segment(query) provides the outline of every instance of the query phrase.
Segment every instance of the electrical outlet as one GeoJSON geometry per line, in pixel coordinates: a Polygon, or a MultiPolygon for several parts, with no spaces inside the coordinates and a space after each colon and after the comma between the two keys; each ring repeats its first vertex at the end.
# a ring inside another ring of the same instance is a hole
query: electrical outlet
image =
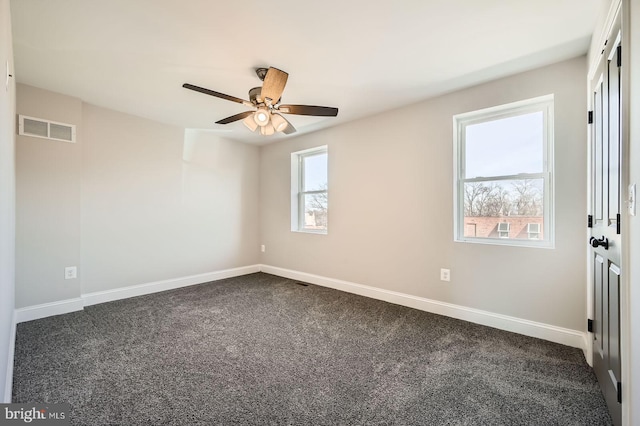
{"type": "Polygon", "coordinates": [[[65,267],[65,278],[66,280],[70,279],[74,279],[77,278],[77,267],[73,266],[69,267],[65,267]]]}
{"type": "Polygon", "coordinates": [[[441,281],[444,281],[449,282],[450,280],[450,270],[448,269],[441,269],[440,272],[440,277],[441,281]]]}
{"type": "Polygon", "coordinates": [[[263,243],[263,245],[261,245],[261,252],[264,252],[262,253],[266,252],[266,247],[263,243]]]}

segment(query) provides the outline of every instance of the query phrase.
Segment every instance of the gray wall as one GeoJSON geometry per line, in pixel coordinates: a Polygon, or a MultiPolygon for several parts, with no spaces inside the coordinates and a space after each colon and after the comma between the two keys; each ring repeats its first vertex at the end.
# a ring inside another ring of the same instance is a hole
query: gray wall
{"type": "Polygon", "coordinates": [[[353,282],[577,330],[585,330],[585,274],[586,142],[586,60],[582,57],[453,93],[376,116],[262,147],[261,152],[261,242],[267,246],[261,263],[353,282]],[[458,243],[453,243],[453,166],[452,115],[542,95],[555,94],[556,249],[541,249],[458,243]],[[295,233],[290,231],[290,152],[325,144],[329,145],[329,235],[295,233]],[[451,283],[439,281],[439,268],[451,268],[451,283]]]}
{"type": "Polygon", "coordinates": [[[76,144],[19,136],[17,144],[17,199],[16,308],[76,298],[83,294],[210,272],[258,263],[258,147],[223,140],[212,132],[186,132],[182,129],[83,103],[77,99],[24,85],[18,85],[18,113],[78,125],[78,136],[76,144]],[[64,266],[78,266],[78,279],[64,280],[64,266]]]}
{"type": "Polygon", "coordinates": [[[254,264],[258,263],[258,147],[221,139],[211,132],[189,131],[89,105],[84,106],[84,140],[82,200],[82,247],[83,293],[87,293],[254,264]]]}
{"type": "Polygon", "coordinates": [[[9,0],[0,0],[0,62],[1,68],[0,74],[2,83],[0,87],[0,402],[10,402],[11,394],[11,379],[10,374],[14,362],[8,351],[13,342],[12,326],[14,305],[15,261],[15,177],[14,173],[15,95],[15,78],[11,78],[8,87],[4,85],[6,64],[8,62],[11,70],[13,70],[13,62],[11,28],[9,0]]]}
{"type": "Polygon", "coordinates": [[[64,271],[65,266],[80,266],[80,193],[82,144],[82,102],[78,99],[24,85],[17,84],[17,113],[25,115],[65,123],[77,125],[77,144],[25,136],[17,136],[16,151],[16,308],[80,297],[80,279],[65,280],[64,271]]]}

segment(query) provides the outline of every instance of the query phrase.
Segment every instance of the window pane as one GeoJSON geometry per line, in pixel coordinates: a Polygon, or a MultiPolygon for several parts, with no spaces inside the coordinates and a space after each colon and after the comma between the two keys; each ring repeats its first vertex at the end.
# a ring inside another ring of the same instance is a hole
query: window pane
{"type": "Polygon", "coordinates": [[[523,173],[538,173],[543,172],[543,163],[544,125],[542,112],[535,112],[466,126],[465,155],[465,178],[505,176],[523,173]]]}
{"type": "Polygon", "coordinates": [[[524,179],[522,180],[501,180],[481,182],[468,182],[464,184],[464,237],[495,238],[526,239],[544,239],[544,184],[543,179],[524,179]]]}
{"type": "Polygon", "coordinates": [[[306,230],[327,230],[327,219],[328,201],[327,192],[319,192],[321,193],[307,194],[303,194],[304,215],[302,223],[302,228],[306,230]]]}
{"type": "Polygon", "coordinates": [[[311,155],[303,157],[303,185],[302,192],[321,190],[327,190],[327,164],[328,156],[326,152],[321,154],[311,155]]]}

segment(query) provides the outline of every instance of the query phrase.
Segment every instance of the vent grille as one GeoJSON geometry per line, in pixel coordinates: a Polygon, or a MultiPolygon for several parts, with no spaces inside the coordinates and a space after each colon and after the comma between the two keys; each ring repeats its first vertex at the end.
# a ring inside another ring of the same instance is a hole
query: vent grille
{"type": "Polygon", "coordinates": [[[25,118],[23,122],[24,124],[23,128],[24,130],[23,134],[28,134],[41,137],[48,137],[48,123],[43,121],[39,121],[27,118],[25,118]]]}
{"type": "Polygon", "coordinates": [[[19,117],[19,135],[36,137],[72,143],[75,143],[76,126],[74,125],[62,123],[21,115],[19,117]]]}

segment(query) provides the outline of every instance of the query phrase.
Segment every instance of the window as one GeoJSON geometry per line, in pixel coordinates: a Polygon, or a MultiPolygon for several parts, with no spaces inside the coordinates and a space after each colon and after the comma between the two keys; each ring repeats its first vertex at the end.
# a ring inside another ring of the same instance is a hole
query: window
{"type": "Polygon", "coordinates": [[[291,185],[292,189],[291,208],[291,230],[295,231],[326,234],[328,227],[328,154],[327,146],[291,153],[291,185]]]}
{"type": "Polygon", "coordinates": [[[542,97],[458,115],[454,116],[455,222],[455,241],[546,247],[553,247],[553,94],[542,97]]]}
{"type": "Polygon", "coordinates": [[[499,238],[509,238],[509,236],[510,224],[505,222],[498,224],[498,233],[499,238]]]}
{"type": "Polygon", "coordinates": [[[538,223],[528,223],[527,226],[527,230],[528,238],[531,239],[539,239],[540,233],[540,224],[538,223]]]}

